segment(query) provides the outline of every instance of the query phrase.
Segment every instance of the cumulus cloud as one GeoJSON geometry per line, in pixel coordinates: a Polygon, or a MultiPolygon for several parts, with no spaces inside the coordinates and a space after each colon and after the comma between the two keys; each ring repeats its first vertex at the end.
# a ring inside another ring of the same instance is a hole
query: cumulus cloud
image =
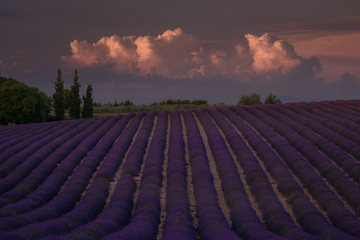
{"type": "Polygon", "coordinates": [[[98,42],[94,43],[90,43],[86,41],[81,41],[75,40],[70,43],[71,50],[73,55],[70,57],[62,57],[63,61],[71,63],[75,63],[81,66],[85,67],[96,66],[100,66],[108,64],[112,64],[118,71],[134,72],[135,68],[135,63],[137,60],[136,51],[136,47],[133,43],[135,39],[133,36],[120,37],[116,36],[112,36],[110,37],[105,37],[101,38],[98,42]]]}
{"type": "Polygon", "coordinates": [[[291,45],[269,34],[258,36],[248,34],[244,35],[248,45],[233,42],[229,42],[224,46],[211,47],[199,38],[187,33],[180,28],[172,30],[167,30],[157,36],[116,36],[104,37],[94,43],[83,41],[74,40],[70,44],[72,56],[63,56],[62,60],[67,63],[79,67],[94,67],[111,66],[115,71],[133,74],[141,76],[156,75],[168,78],[193,78],[215,76],[220,75],[230,77],[246,78],[252,75],[287,74],[298,68],[304,63],[304,59],[298,56],[291,45]]]}
{"type": "Polygon", "coordinates": [[[245,36],[249,43],[249,48],[252,53],[254,62],[253,63],[253,67],[254,71],[260,74],[272,71],[280,70],[283,75],[289,72],[300,65],[300,59],[295,52],[292,46],[267,33],[259,37],[250,34],[246,34],[245,36]]]}
{"type": "Polygon", "coordinates": [[[62,60],[67,63],[74,64],[84,67],[111,65],[115,71],[133,73],[141,75],[158,75],[166,77],[184,77],[193,69],[194,65],[198,64],[200,60],[196,60],[196,55],[200,52],[199,45],[199,40],[190,34],[185,33],[181,28],[173,30],[168,30],[156,37],[148,36],[138,36],[140,37],[130,36],[120,37],[115,35],[110,37],[104,37],[95,43],[90,43],[86,41],[80,41],[76,40],[70,43],[72,56],[63,56],[62,60]]]}

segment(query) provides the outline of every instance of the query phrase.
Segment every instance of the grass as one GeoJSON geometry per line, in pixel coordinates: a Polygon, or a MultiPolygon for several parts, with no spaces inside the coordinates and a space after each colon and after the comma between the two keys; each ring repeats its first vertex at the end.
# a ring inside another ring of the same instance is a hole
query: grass
{"type": "Polygon", "coordinates": [[[158,112],[162,110],[164,110],[169,111],[174,109],[178,110],[182,110],[183,108],[187,108],[191,110],[193,110],[196,108],[216,107],[219,106],[228,106],[225,104],[204,104],[200,105],[190,104],[172,104],[168,105],[139,105],[117,106],[115,107],[107,105],[101,106],[94,106],[93,109],[94,117],[99,117],[113,115],[123,114],[130,113],[145,112],[154,111],[158,112]]]}

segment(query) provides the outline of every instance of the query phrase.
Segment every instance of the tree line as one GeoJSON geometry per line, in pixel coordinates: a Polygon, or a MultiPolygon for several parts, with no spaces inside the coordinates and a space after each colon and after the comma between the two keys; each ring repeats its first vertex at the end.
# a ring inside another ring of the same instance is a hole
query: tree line
{"type": "MultiPolygon", "coordinates": [[[[237,105],[248,105],[259,104],[263,104],[262,100],[261,102],[261,97],[259,94],[255,93],[252,93],[248,95],[241,95],[238,102],[237,101],[237,105]]],[[[276,104],[281,103],[281,101],[279,97],[272,93],[269,93],[264,102],[264,104],[276,104]]]]}
{"type": "Polygon", "coordinates": [[[11,78],[0,77],[0,124],[5,125],[12,123],[19,124],[35,122],[41,122],[46,120],[50,112],[50,102],[47,96],[44,92],[39,91],[39,89],[34,87],[30,87],[23,83],[11,78]]]}
{"type": "Polygon", "coordinates": [[[55,84],[55,92],[53,96],[55,113],[55,120],[65,120],[65,110],[69,108],[69,114],[71,119],[80,119],[80,114],[82,118],[86,118],[93,117],[93,110],[92,85],[90,84],[87,86],[86,93],[83,97],[83,107],[81,111],[81,104],[82,102],[80,96],[80,88],[81,86],[79,82],[79,77],[77,73],[77,68],[75,71],[73,80],[73,84],[70,88],[70,90],[64,88],[64,82],[62,79],[62,74],[61,69],[57,69],[57,76],[55,84]]]}
{"type": "Polygon", "coordinates": [[[24,83],[11,78],[0,77],[0,125],[15,124],[20,124],[36,122],[40,122],[58,120],[65,120],[65,110],[69,109],[69,114],[71,119],[88,118],[93,116],[93,110],[92,85],[87,85],[86,95],[82,97],[82,102],[80,96],[80,88],[79,77],[77,73],[77,69],[75,69],[74,82],[70,89],[64,89],[64,83],[60,69],[58,69],[55,85],[55,93],[51,98],[37,88],[28,86],[24,83]],[[55,110],[55,116],[51,115],[52,108],[55,110]],[[83,107],[81,109],[81,103],[83,103],[83,107]]]}
{"type": "MultiPolygon", "coordinates": [[[[52,97],[47,96],[45,93],[34,87],[30,87],[23,83],[11,78],[0,77],[0,124],[5,124],[13,123],[17,124],[48,121],[65,119],[65,110],[68,110],[70,119],[88,118],[93,116],[93,106],[102,106],[93,101],[92,94],[92,85],[87,85],[86,94],[80,98],[80,90],[81,86],[79,80],[77,69],[75,69],[73,84],[69,89],[65,89],[60,67],[57,71],[57,75],[55,83],[55,92],[52,97]],[[50,111],[54,109],[55,117],[50,111]],[[81,107],[82,102],[83,106],[81,107]]],[[[175,100],[169,99],[165,101],[151,103],[150,106],[157,106],[168,105],[172,106],[179,105],[206,105],[209,103],[205,100],[175,100]]],[[[242,105],[262,104],[260,95],[256,93],[252,93],[248,95],[241,95],[237,104],[242,105]]],[[[269,93],[264,102],[264,104],[272,104],[281,103],[280,98],[273,93],[269,93]]],[[[134,105],[131,101],[127,100],[123,102],[118,102],[115,100],[114,104],[107,104],[112,107],[121,106],[129,107],[134,105]]]]}
{"type": "Polygon", "coordinates": [[[191,101],[187,99],[183,100],[178,99],[174,100],[173,99],[169,99],[165,101],[164,100],[160,102],[154,102],[149,105],[207,105],[208,103],[208,101],[207,100],[197,99],[191,101]]]}

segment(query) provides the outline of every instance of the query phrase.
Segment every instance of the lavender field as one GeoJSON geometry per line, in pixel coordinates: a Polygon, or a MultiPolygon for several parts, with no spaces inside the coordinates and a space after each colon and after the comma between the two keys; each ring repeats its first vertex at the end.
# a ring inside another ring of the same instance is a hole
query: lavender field
{"type": "Polygon", "coordinates": [[[124,239],[133,240],[162,239],[166,240],[211,239],[227,240],[244,239],[360,239],[360,100],[225,107],[179,111],[175,110],[122,115],[88,119],[9,126],[0,126],[0,239],[124,239]]]}

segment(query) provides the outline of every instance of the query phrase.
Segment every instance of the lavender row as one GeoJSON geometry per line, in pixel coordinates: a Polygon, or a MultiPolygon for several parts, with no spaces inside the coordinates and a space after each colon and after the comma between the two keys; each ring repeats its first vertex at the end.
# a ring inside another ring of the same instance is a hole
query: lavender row
{"type": "Polygon", "coordinates": [[[14,135],[8,137],[0,138],[0,152],[6,151],[6,150],[20,142],[25,141],[23,140],[34,136],[34,132],[38,132],[36,131],[30,131],[28,132],[21,132],[18,137],[15,133],[14,135]]]}
{"type": "MultiPolygon", "coordinates": [[[[122,132],[120,137],[114,145],[109,154],[106,156],[109,161],[104,162],[104,163],[101,167],[96,174],[96,177],[103,177],[109,180],[109,181],[113,181],[114,176],[122,161],[126,153],[130,146],[134,136],[138,128],[141,121],[145,115],[144,113],[138,113],[132,120],[124,131],[122,132]]],[[[152,114],[149,115],[152,116],[152,114]]]]}
{"type": "MultiPolygon", "coordinates": [[[[95,169],[97,164],[101,161],[102,149],[107,142],[107,132],[118,120],[117,118],[109,118],[109,120],[90,137],[89,137],[84,141],[88,144],[83,144],[78,147],[67,157],[68,161],[61,165],[60,171],[56,171],[34,192],[35,196],[30,199],[31,195],[26,198],[24,204],[19,206],[19,210],[29,211],[19,215],[1,218],[0,219],[4,224],[0,225],[1,231],[14,229],[28,225],[32,223],[43,221],[47,219],[61,216],[72,209],[76,202],[80,200],[82,193],[86,186],[90,177],[95,169]],[[91,149],[91,151],[76,169],[72,175],[71,173],[76,165],[86,154],[91,149]],[[67,180],[68,176],[71,176],[64,186],[61,185],[67,180]],[[102,137],[105,133],[106,135],[102,137]]],[[[122,121],[126,121],[125,117],[122,121]]]]}
{"type": "Polygon", "coordinates": [[[348,202],[355,212],[360,215],[360,186],[356,184],[352,181],[336,166],[332,162],[332,161],[318,151],[314,146],[314,145],[297,134],[290,128],[284,124],[278,121],[254,107],[246,109],[255,116],[264,121],[276,131],[302,154],[311,164],[336,190],[348,202]]]}
{"type": "Polygon", "coordinates": [[[121,176],[116,185],[115,191],[108,206],[102,214],[100,218],[98,218],[86,225],[77,229],[70,233],[61,236],[55,239],[71,239],[79,237],[83,237],[87,239],[99,239],[124,227],[130,218],[133,202],[133,198],[136,186],[133,176],[138,175],[143,158],[150,133],[153,126],[153,123],[155,112],[150,112],[146,114],[141,127],[133,144],[127,155],[126,159],[122,167],[121,176]]]}
{"type": "MultiPolygon", "coordinates": [[[[258,207],[262,211],[265,222],[269,229],[279,234],[292,239],[318,239],[318,237],[311,235],[325,236],[339,232],[327,223],[325,219],[310,202],[303,192],[301,187],[296,181],[279,158],[260,136],[231,110],[226,108],[221,110],[224,115],[237,127],[262,161],[269,173],[278,184],[278,189],[283,196],[287,198],[287,202],[291,205],[298,222],[303,228],[298,227],[291,218],[273,191],[268,179],[256,158],[236,131],[218,112],[210,112],[217,122],[221,123],[221,127],[226,130],[226,134],[241,166],[243,167],[246,178],[252,192],[258,203],[258,207]],[[308,220],[309,216],[317,220],[318,224],[310,225],[308,220]],[[302,215],[303,210],[307,212],[307,215],[302,215]]],[[[334,235],[341,236],[341,233],[334,235]]]]}
{"type": "Polygon", "coordinates": [[[276,132],[260,120],[241,108],[235,108],[236,113],[237,113],[254,127],[271,145],[282,157],[283,159],[308,190],[313,197],[319,204],[323,210],[325,210],[329,218],[333,225],[340,229],[353,235],[360,236],[360,221],[350,212],[346,209],[341,201],[306,160],[295,149],[276,132]]]}
{"type": "Polygon", "coordinates": [[[123,164],[121,175],[128,174],[133,175],[131,176],[136,176],[139,174],[140,168],[143,162],[143,155],[145,154],[147,143],[148,145],[148,139],[151,131],[153,127],[153,123],[155,115],[155,112],[148,112],[144,120],[142,127],[138,134],[138,135],[130,152],[128,153],[127,158],[128,160],[123,164]]]}
{"type": "Polygon", "coordinates": [[[285,124],[297,133],[311,143],[311,144],[319,149],[336,163],[339,167],[351,177],[355,182],[360,183],[360,163],[352,157],[342,149],[327,139],[319,135],[311,129],[287,116],[292,116],[292,111],[284,109],[282,110],[283,114],[278,111],[279,107],[265,107],[260,108],[262,111],[273,117],[279,121],[285,124]]]}
{"type": "MultiPolygon", "coordinates": [[[[242,133],[249,143],[255,150],[264,163],[267,170],[277,183],[279,191],[286,197],[287,201],[291,206],[298,223],[303,227],[303,229],[311,234],[328,239],[357,239],[345,233],[330,225],[325,218],[319,211],[310,201],[308,197],[304,193],[302,188],[294,178],[288,169],[269,145],[249,126],[233,112],[227,108],[221,110],[222,112],[242,133]]],[[[237,152],[243,155],[243,158],[248,159],[251,154],[243,153],[246,148],[242,147],[243,148],[237,148],[237,152]]],[[[251,168],[245,168],[246,164],[244,167],[245,173],[250,172],[251,168]]]]}
{"type": "Polygon", "coordinates": [[[30,129],[39,129],[50,126],[51,125],[56,125],[60,122],[56,122],[52,121],[50,122],[46,122],[28,123],[24,124],[6,125],[0,125],[1,127],[0,137],[6,136],[10,136],[14,134],[15,133],[26,131],[30,129]]]}
{"type": "MultiPolygon", "coordinates": [[[[69,133],[73,128],[77,126],[76,122],[74,121],[66,125],[62,128],[58,128],[54,131],[30,144],[29,146],[13,155],[4,161],[0,167],[0,174],[2,178],[4,178],[20,165],[23,164],[27,164],[27,162],[35,161],[35,166],[43,159],[45,158],[59,146],[63,143],[65,139],[69,137],[69,133]]],[[[8,190],[6,187],[0,187],[0,194],[8,190]]],[[[25,171],[30,167],[31,170],[34,165],[30,165],[25,167],[25,171]]],[[[1,181],[4,179],[0,179],[0,184],[5,186],[6,183],[2,184],[1,181]]],[[[25,172],[20,174],[24,177],[25,172]]],[[[78,128],[79,133],[82,130],[78,128]]],[[[23,166],[19,168],[24,168],[23,166]]]]}
{"type": "Polygon", "coordinates": [[[356,109],[358,111],[352,111],[354,110],[346,108],[345,106],[351,107],[355,107],[355,106],[348,104],[347,104],[344,106],[332,103],[321,103],[320,106],[322,106],[324,111],[330,114],[335,115],[341,116],[347,120],[352,122],[358,125],[360,124],[360,107],[356,109]]]}
{"type": "Polygon", "coordinates": [[[92,150],[83,163],[73,174],[65,186],[53,200],[38,209],[31,212],[27,215],[37,216],[26,225],[8,234],[11,239],[11,235],[25,237],[28,239],[36,239],[51,234],[58,234],[67,231],[73,227],[95,216],[101,209],[102,199],[106,193],[106,188],[104,188],[105,179],[103,178],[93,182],[88,189],[84,198],[81,198],[83,192],[88,184],[90,179],[97,167],[103,159],[125,127],[129,119],[125,117],[117,122],[92,150]],[[82,217],[80,213],[87,210],[88,214],[82,217]],[[79,203],[74,209],[75,204],[81,199],[79,203]]]}
{"type": "MultiPolygon", "coordinates": [[[[27,238],[36,239],[50,235],[60,235],[70,231],[86,223],[95,219],[102,211],[109,193],[109,186],[115,172],[113,169],[109,169],[109,167],[115,167],[115,171],[120,164],[120,163],[132,139],[133,138],[121,134],[119,138],[106,155],[86,193],[79,203],[69,212],[56,219],[51,219],[38,223],[32,224],[24,228],[16,230],[16,233],[23,236],[27,236],[27,238]],[[35,230],[35,234],[31,233],[35,230]]],[[[114,142],[125,127],[127,123],[124,116],[125,121],[121,121],[116,124],[108,135],[105,136],[103,140],[104,144],[101,148],[105,154],[108,144],[105,142],[114,142]]],[[[131,128],[131,133],[134,134],[137,126],[131,128]]]]}
{"type": "Polygon", "coordinates": [[[7,134],[5,133],[0,136],[0,152],[2,152],[11,147],[23,141],[28,138],[33,137],[34,137],[35,133],[41,134],[42,131],[46,131],[46,129],[51,128],[57,126],[54,124],[44,124],[44,126],[40,127],[41,125],[37,124],[38,127],[30,126],[32,125],[25,127],[26,126],[21,127],[17,125],[12,127],[12,128],[8,127],[5,129],[8,129],[7,134]]]}
{"type": "Polygon", "coordinates": [[[162,168],[164,157],[164,153],[166,142],[167,125],[168,115],[167,111],[160,111],[158,117],[154,133],[152,137],[148,152],[146,156],[144,169],[141,177],[140,190],[133,215],[128,225],[121,230],[107,236],[103,239],[130,239],[128,240],[137,239],[156,239],[160,217],[160,191],[162,183],[162,168]]]}
{"type": "MultiPolygon", "coordinates": [[[[54,132],[61,133],[63,128],[69,125],[71,127],[75,125],[75,120],[67,123],[62,122],[55,126],[51,125],[47,125],[47,127],[37,134],[33,135],[26,139],[22,139],[22,141],[15,143],[8,148],[4,149],[0,154],[0,160],[1,168],[3,168],[2,172],[6,173],[5,166],[6,162],[10,157],[10,160],[15,158],[15,157],[19,158],[24,159],[31,155],[34,151],[41,147],[40,143],[42,142],[44,138],[48,137],[48,135],[52,135],[54,132]]],[[[10,171],[15,167],[11,163],[10,167],[10,171]]]]}
{"type": "Polygon", "coordinates": [[[27,195],[27,197],[17,202],[7,205],[0,209],[0,216],[11,216],[27,212],[39,207],[52,199],[58,192],[62,186],[74,170],[74,169],[86,155],[88,151],[90,151],[100,139],[109,129],[116,120],[113,118],[102,118],[94,124],[92,134],[88,136],[77,145],[75,145],[76,148],[72,151],[63,159],[52,173],[32,192],[27,195]]]}
{"type": "Polygon", "coordinates": [[[347,114],[351,115],[350,118],[355,117],[357,117],[358,118],[354,120],[355,122],[360,123],[359,121],[360,113],[360,102],[359,100],[349,101],[344,101],[338,100],[340,101],[335,101],[333,105],[334,107],[335,108],[347,113],[347,114]]]}
{"type": "Polygon", "coordinates": [[[23,150],[20,154],[16,154],[7,161],[2,165],[6,169],[0,168],[0,173],[1,170],[8,171],[13,168],[11,172],[2,179],[0,181],[0,195],[11,189],[17,184],[25,178],[48,157],[57,149],[68,140],[85,129],[89,125],[87,120],[84,124],[76,125],[69,125],[63,129],[52,134],[36,142],[27,148],[24,154],[23,150]]]}
{"type": "Polygon", "coordinates": [[[62,128],[69,124],[74,124],[74,122],[82,122],[86,120],[69,120],[71,121],[38,123],[30,124],[26,124],[10,126],[5,126],[6,129],[12,127],[8,137],[1,138],[1,141],[5,141],[0,145],[1,154],[0,155],[0,163],[4,162],[8,158],[12,155],[20,151],[37,140],[42,138],[47,135],[62,128]],[[11,146],[8,142],[12,142],[11,146]],[[19,126],[19,130],[17,130],[19,126]],[[4,152],[2,151],[7,150],[4,152]]]}
{"type": "Polygon", "coordinates": [[[336,109],[333,104],[327,103],[321,103],[317,104],[312,104],[312,106],[321,110],[320,114],[324,117],[329,117],[334,121],[338,123],[359,133],[360,131],[360,126],[358,120],[360,120],[359,116],[357,117],[353,115],[347,113],[343,111],[340,111],[340,109],[336,109]]]}
{"type": "MultiPolygon", "coordinates": [[[[233,228],[239,235],[245,239],[285,239],[267,230],[262,224],[251,205],[248,198],[238,172],[237,168],[224,140],[217,128],[208,115],[206,111],[200,109],[195,111],[206,132],[210,147],[215,160],[217,170],[220,177],[223,193],[224,191],[225,198],[230,209],[233,228]]],[[[268,188],[256,189],[256,184],[260,182],[260,178],[256,177],[256,182],[252,181],[251,180],[253,193],[255,193],[255,189],[263,194],[257,194],[257,200],[263,199],[265,194],[267,197],[267,201],[271,201],[273,203],[277,202],[276,196],[272,193],[268,194],[268,190],[273,191],[266,180],[266,177],[263,175],[268,188]]],[[[216,122],[224,125],[223,118],[221,119],[220,113],[212,109],[208,109],[209,113],[213,116],[215,121],[219,120],[216,122]]],[[[280,233],[274,224],[282,225],[283,229],[285,222],[273,221],[270,216],[267,220],[269,226],[272,225],[273,231],[280,233]]],[[[231,128],[230,140],[240,136],[231,128]]],[[[303,238],[305,234],[301,231],[296,235],[303,238]]],[[[253,177],[251,174],[247,176],[249,180],[253,177]]],[[[257,171],[261,171],[260,165],[258,166],[257,171]]],[[[267,210],[263,208],[265,215],[267,210]]],[[[240,145],[236,145],[236,147],[242,146],[240,142],[240,145]]],[[[272,208],[274,211],[276,208],[272,208]]],[[[294,225],[292,222],[290,225],[294,225]]]]}
{"type": "Polygon", "coordinates": [[[308,117],[320,123],[347,138],[357,143],[358,145],[360,142],[360,125],[357,124],[343,117],[339,117],[335,115],[329,114],[323,111],[320,104],[316,104],[314,107],[314,104],[304,104],[304,105],[300,107],[308,112],[307,118],[308,117]]]}
{"type": "Polygon", "coordinates": [[[0,151],[2,151],[5,149],[3,145],[13,146],[15,144],[25,139],[23,138],[24,135],[28,136],[32,136],[30,134],[34,135],[35,132],[40,132],[52,127],[54,127],[59,124],[57,123],[52,122],[49,122],[45,123],[35,123],[5,126],[0,126],[3,128],[0,132],[0,151]],[[11,145],[8,145],[8,141],[18,140],[11,145]]]}
{"type": "MultiPolygon", "coordinates": [[[[57,166],[78,144],[95,130],[101,123],[100,119],[93,121],[89,120],[89,121],[84,122],[66,134],[68,135],[67,139],[63,138],[65,140],[67,140],[63,145],[58,148],[42,161],[37,168],[34,169],[28,168],[33,171],[26,177],[18,184],[10,190],[6,192],[0,196],[0,205],[1,207],[7,204],[18,201],[36,189],[50,174],[57,166]]],[[[12,184],[15,185],[16,181],[12,184]]],[[[13,171],[16,172],[16,169],[13,171]]],[[[1,208],[0,212],[2,212],[1,208]]]]}
{"type": "Polygon", "coordinates": [[[312,129],[318,133],[319,134],[333,142],[340,147],[355,157],[355,158],[360,159],[360,145],[350,140],[335,132],[329,128],[316,121],[309,118],[309,113],[306,111],[300,108],[292,107],[294,106],[289,106],[290,109],[295,112],[302,117],[300,118],[295,118],[298,120],[306,126],[312,129]]]}
{"type": "Polygon", "coordinates": [[[83,235],[85,239],[100,239],[124,227],[128,222],[131,216],[131,212],[133,205],[133,199],[136,188],[134,177],[139,174],[140,166],[142,165],[143,159],[150,134],[153,127],[155,112],[152,111],[147,113],[143,121],[140,129],[133,144],[128,152],[124,163],[121,170],[121,175],[116,185],[115,190],[108,206],[104,211],[99,219],[96,219],[83,227],[81,227],[68,234],[59,237],[59,239],[71,239],[79,237],[81,239],[83,235]]]}
{"type": "Polygon", "coordinates": [[[3,139],[7,138],[11,138],[12,136],[16,137],[17,136],[23,132],[27,132],[25,131],[30,130],[36,125],[32,124],[28,124],[24,125],[25,124],[20,124],[18,125],[0,125],[0,144],[4,142],[3,139]]]}
{"type": "Polygon", "coordinates": [[[205,147],[196,122],[192,112],[187,109],[183,109],[182,112],[186,127],[186,131],[189,150],[190,163],[192,175],[192,181],[194,188],[194,195],[196,203],[196,209],[199,222],[198,221],[198,226],[202,239],[206,240],[217,239],[241,239],[236,233],[231,230],[219,205],[216,191],[214,186],[213,179],[209,166],[208,158],[207,157],[205,147]]]}
{"type": "Polygon", "coordinates": [[[341,148],[327,138],[318,134],[315,130],[304,125],[304,123],[308,121],[308,119],[288,109],[283,107],[278,106],[273,108],[282,114],[282,116],[277,114],[276,117],[279,117],[279,119],[286,119],[286,124],[296,131],[305,138],[309,140],[313,145],[317,147],[328,156],[336,162],[338,166],[339,166],[353,178],[356,182],[360,183],[360,169],[359,162],[347,153],[341,148]]]}
{"type": "Polygon", "coordinates": [[[189,205],[187,187],[187,173],[185,155],[185,144],[183,138],[182,124],[180,114],[177,110],[172,110],[170,113],[170,125],[169,146],[168,155],[166,195],[166,216],[161,240],[195,240],[196,237],[189,205]]]}
{"type": "MultiPolygon", "coordinates": [[[[129,220],[133,203],[133,197],[136,187],[135,181],[131,175],[126,174],[121,176],[117,183],[108,205],[95,219],[83,225],[76,228],[67,234],[63,232],[60,236],[46,237],[48,239],[59,239],[63,240],[70,239],[99,239],[116,231],[123,227],[129,220]]],[[[106,157],[109,161],[104,162],[94,178],[101,178],[106,179],[109,183],[112,182],[115,172],[121,164],[124,157],[130,146],[132,139],[135,134],[144,115],[143,113],[138,113],[131,121],[111,150],[111,151],[106,157]]],[[[79,213],[83,216],[84,214],[79,213]]]]}

